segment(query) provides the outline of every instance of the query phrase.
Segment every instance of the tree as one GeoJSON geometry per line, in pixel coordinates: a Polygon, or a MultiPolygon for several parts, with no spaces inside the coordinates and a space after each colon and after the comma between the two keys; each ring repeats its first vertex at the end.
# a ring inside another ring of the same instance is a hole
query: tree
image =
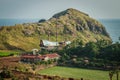
{"type": "Polygon", "coordinates": [[[100,40],[95,43],[97,44],[99,48],[104,48],[112,43],[108,42],[110,41],[104,40],[100,40]]]}
{"type": "Polygon", "coordinates": [[[116,67],[115,65],[113,70],[112,70],[116,75],[116,80],[119,80],[119,66],[116,65],[116,67]]]}
{"type": "Polygon", "coordinates": [[[117,80],[119,80],[119,69],[117,69],[116,72],[116,76],[117,80]]]}
{"type": "Polygon", "coordinates": [[[96,57],[99,53],[99,48],[95,42],[91,42],[87,43],[84,50],[87,56],[91,58],[94,57],[96,57]]]}
{"type": "Polygon", "coordinates": [[[18,69],[18,67],[16,66],[14,68],[16,72],[18,69]]]}
{"type": "Polygon", "coordinates": [[[2,78],[1,74],[0,76],[0,80],[4,80],[4,78],[2,78]]]}
{"type": "Polygon", "coordinates": [[[110,71],[109,74],[110,80],[112,80],[112,79],[114,72],[115,71],[110,71]]]}
{"type": "Polygon", "coordinates": [[[45,19],[41,19],[37,22],[42,23],[40,22],[45,22],[47,20],[45,19]]]}
{"type": "Polygon", "coordinates": [[[8,66],[4,66],[3,69],[3,70],[0,74],[1,77],[4,78],[10,78],[14,75],[12,73],[8,68],[8,66]]]}
{"type": "Polygon", "coordinates": [[[116,74],[116,80],[119,80],[119,68],[118,67],[114,67],[114,69],[109,72],[109,74],[110,80],[112,80],[113,75],[116,74]]]}
{"type": "Polygon", "coordinates": [[[109,46],[108,45],[105,49],[104,47],[104,52],[103,57],[107,58],[108,60],[113,61],[119,62],[120,60],[119,56],[120,58],[120,44],[118,42],[113,44],[109,46]]]}
{"type": "Polygon", "coordinates": [[[34,74],[35,74],[35,70],[36,68],[35,64],[32,64],[31,66],[34,74]]]}

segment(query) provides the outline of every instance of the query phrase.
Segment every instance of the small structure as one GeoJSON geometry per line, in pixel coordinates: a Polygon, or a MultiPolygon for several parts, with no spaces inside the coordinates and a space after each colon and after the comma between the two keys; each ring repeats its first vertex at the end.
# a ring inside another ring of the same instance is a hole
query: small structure
{"type": "Polygon", "coordinates": [[[57,48],[62,48],[62,47],[67,45],[71,43],[70,41],[66,41],[65,43],[65,41],[61,42],[53,42],[46,40],[40,40],[40,45],[41,49],[51,50],[57,48]]]}
{"type": "Polygon", "coordinates": [[[32,49],[33,54],[36,55],[39,50],[37,49],[32,49]]]}
{"type": "Polygon", "coordinates": [[[51,50],[59,46],[59,43],[57,42],[53,42],[46,40],[40,40],[40,45],[41,49],[51,50]]]}
{"type": "Polygon", "coordinates": [[[61,56],[56,53],[52,53],[52,54],[39,55],[29,54],[25,54],[21,55],[21,61],[29,63],[31,63],[43,61],[54,60],[54,59],[58,60],[60,57],[61,56]]]}

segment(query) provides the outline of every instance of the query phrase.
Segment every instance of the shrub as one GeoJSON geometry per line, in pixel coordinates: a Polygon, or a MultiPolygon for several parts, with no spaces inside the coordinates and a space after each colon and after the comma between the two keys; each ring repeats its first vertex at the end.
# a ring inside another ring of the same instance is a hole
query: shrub
{"type": "Polygon", "coordinates": [[[10,70],[6,69],[8,68],[3,68],[3,70],[0,74],[1,77],[2,75],[2,78],[11,78],[13,75],[10,70]]]}
{"type": "Polygon", "coordinates": [[[39,23],[47,21],[44,19],[42,19],[38,21],[39,23]]]}
{"type": "Polygon", "coordinates": [[[4,78],[2,78],[1,74],[0,76],[0,80],[4,80],[4,78]]]}
{"type": "Polygon", "coordinates": [[[14,54],[12,53],[10,54],[8,55],[10,56],[14,56],[14,54]]]}

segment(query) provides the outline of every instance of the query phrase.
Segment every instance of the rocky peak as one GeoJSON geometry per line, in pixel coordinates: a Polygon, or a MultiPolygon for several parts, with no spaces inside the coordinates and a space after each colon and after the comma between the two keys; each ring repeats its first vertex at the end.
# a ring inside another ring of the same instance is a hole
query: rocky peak
{"type": "Polygon", "coordinates": [[[67,9],[54,15],[53,14],[53,18],[59,18],[60,16],[71,15],[75,15],[73,16],[77,15],[81,15],[80,14],[88,16],[89,15],[85,13],[72,8],[68,8],[70,9],[67,9]]]}
{"type": "Polygon", "coordinates": [[[62,25],[66,25],[69,26],[69,29],[71,26],[71,30],[73,27],[76,28],[77,31],[83,31],[88,30],[96,34],[102,34],[109,37],[109,35],[106,30],[104,26],[99,22],[96,20],[92,18],[87,14],[85,13],[72,8],[70,8],[66,10],[58,13],[53,16],[50,20],[51,21],[53,21],[52,19],[55,18],[54,21],[56,21],[62,22],[61,26],[62,25]]]}

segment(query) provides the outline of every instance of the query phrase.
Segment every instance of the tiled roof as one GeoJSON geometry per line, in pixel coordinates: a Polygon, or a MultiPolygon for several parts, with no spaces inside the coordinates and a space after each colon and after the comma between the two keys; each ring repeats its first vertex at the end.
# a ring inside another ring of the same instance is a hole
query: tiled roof
{"type": "Polygon", "coordinates": [[[34,59],[45,59],[45,57],[51,58],[52,59],[53,58],[60,57],[57,53],[53,53],[51,54],[47,54],[40,56],[42,55],[31,55],[25,54],[27,55],[22,55],[21,58],[34,59]]]}
{"type": "Polygon", "coordinates": [[[53,53],[52,54],[48,54],[44,55],[50,58],[60,57],[57,53],[53,53]]]}
{"type": "Polygon", "coordinates": [[[45,57],[44,56],[40,56],[30,55],[24,55],[22,56],[20,57],[22,58],[33,59],[37,58],[35,59],[44,59],[45,57]]]}

